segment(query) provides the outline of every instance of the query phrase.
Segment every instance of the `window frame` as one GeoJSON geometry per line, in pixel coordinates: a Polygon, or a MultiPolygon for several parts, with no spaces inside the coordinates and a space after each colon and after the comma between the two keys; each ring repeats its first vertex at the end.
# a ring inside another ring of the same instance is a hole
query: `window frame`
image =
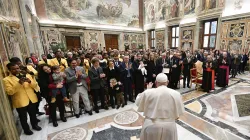
{"type": "Polygon", "coordinates": [[[171,36],[170,43],[171,41],[170,46],[171,49],[175,49],[179,48],[180,44],[180,27],[178,26],[172,26],[171,28],[171,32],[170,36],[171,34],[170,38],[171,36]],[[173,28],[175,28],[175,36],[173,36],[173,28]],[[174,48],[173,45],[173,38],[175,41],[174,40],[175,43],[174,48]],[[177,34],[177,27],[179,30],[178,29],[179,33],[178,31],[178,37],[177,34]],[[178,47],[177,44],[177,38],[178,40],[178,47]]]}
{"type": "Polygon", "coordinates": [[[201,46],[202,44],[202,49],[208,50],[213,49],[217,48],[216,47],[217,38],[218,28],[218,19],[210,19],[212,20],[207,20],[203,22],[203,27],[202,38],[202,42],[201,46]],[[211,33],[212,29],[211,30],[212,24],[212,22],[215,22],[216,20],[216,31],[215,33],[211,33]],[[215,42],[214,47],[210,47],[210,40],[212,36],[215,36],[215,42]],[[205,34],[205,30],[206,26],[205,28],[206,23],[209,23],[209,30],[208,34],[205,34]],[[204,41],[205,41],[204,39],[207,35],[208,37],[208,42],[207,47],[204,47],[204,41]]]}

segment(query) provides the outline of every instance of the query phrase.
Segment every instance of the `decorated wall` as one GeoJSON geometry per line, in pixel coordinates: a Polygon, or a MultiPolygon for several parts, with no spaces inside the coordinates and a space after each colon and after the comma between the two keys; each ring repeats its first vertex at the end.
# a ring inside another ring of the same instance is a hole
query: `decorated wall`
{"type": "MultiPolygon", "coordinates": [[[[42,35],[43,39],[43,47],[44,45],[46,51],[51,48],[55,51],[56,49],[67,50],[66,42],[65,36],[78,36],[80,37],[81,45],[82,48],[91,48],[95,50],[102,49],[105,47],[105,43],[104,34],[108,34],[110,33],[105,31],[89,30],[76,29],[58,28],[50,28],[45,27],[41,28],[41,30],[42,35]]],[[[118,32],[112,32],[114,33],[118,35],[119,35],[118,41],[119,43],[119,48],[120,50],[124,50],[126,48],[136,48],[145,47],[145,34],[134,33],[118,32]]]]}
{"type": "MultiPolygon", "coordinates": [[[[29,53],[29,51],[27,43],[27,38],[26,38],[21,17],[19,13],[20,13],[20,10],[18,4],[16,0],[0,0],[0,54],[1,58],[0,59],[2,65],[7,63],[8,59],[14,56],[16,56],[22,59],[24,59],[29,53]]],[[[6,73],[7,70],[3,67],[2,66],[1,73],[6,73]]],[[[2,75],[5,76],[7,75],[2,75]]]]}
{"type": "Polygon", "coordinates": [[[134,27],[139,27],[139,0],[84,0],[44,0],[45,2],[45,6],[47,18],[51,20],[76,22],[96,24],[109,25],[125,26],[134,27]]]}
{"type": "Polygon", "coordinates": [[[250,18],[246,18],[248,19],[236,20],[226,21],[222,23],[221,37],[220,48],[221,49],[225,49],[237,51],[242,52],[249,51],[250,49],[250,18]]]}
{"type": "Polygon", "coordinates": [[[145,46],[145,34],[131,33],[124,33],[123,36],[124,45],[125,49],[129,49],[144,48],[145,46]]]}
{"type": "Polygon", "coordinates": [[[166,18],[166,8],[167,10],[166,0],[145,0],[144,2],[144,6],[145,10],[144,8],[145,17],[144,22],[145,20],[145,24],[155,23],[160,21],[164,21],[166,18]]]}
{"type": "Polygon", "coordinates": [[[165,30],[158,30],[160,31],[156,31],[156,48],[161,49],[163,49],[165,46],[165,30]]]}

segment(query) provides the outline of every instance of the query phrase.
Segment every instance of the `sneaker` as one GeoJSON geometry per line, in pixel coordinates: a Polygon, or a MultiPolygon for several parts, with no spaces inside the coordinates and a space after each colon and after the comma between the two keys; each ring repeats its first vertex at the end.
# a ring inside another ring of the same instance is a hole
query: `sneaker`
{"type": "Polygon", "coordinates": [[[53,97],[51,100],[51,103],[55,103],[56,102],[56,98],[53,97]]]}
{"type": "Polygon", "coordinates": [[[122,104],[122,109],[125,105],[126,104],[122,104]]]}

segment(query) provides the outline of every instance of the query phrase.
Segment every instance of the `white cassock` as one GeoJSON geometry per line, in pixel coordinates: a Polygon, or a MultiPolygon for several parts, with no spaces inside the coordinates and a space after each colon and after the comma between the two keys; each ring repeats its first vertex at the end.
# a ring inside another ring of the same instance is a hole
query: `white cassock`
{"type": "Polygon", "coordinates": [[[144,124],[143,125],[141,133],[140,140],[177,140],[177,130],[175,122],[175,120],[179,118],[180,115],[184,113],[184,107],[180,93],[165,86],[159,86],[158,88],[148,89],[146,90],[142,93],[137,96],[136,100],[136,104],[138,107],[138,112],[144,112],[145,120],[144,124]]]}

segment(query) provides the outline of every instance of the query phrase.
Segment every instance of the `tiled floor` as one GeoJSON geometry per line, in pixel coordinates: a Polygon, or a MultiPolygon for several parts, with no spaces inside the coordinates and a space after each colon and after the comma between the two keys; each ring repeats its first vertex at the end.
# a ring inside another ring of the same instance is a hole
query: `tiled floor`
{"type": "MultiPolygon", "coordinates": [[[[207,140],[211,139],[222,140],[229,140],[250,139],[250,117],[242,120],[238,116],[238,120],[235,119],[235,111],[237,117],[237,105],[232,97],[236,94],[240,94],[250,92],[250,74],[243,75],[239,75],[238,78],[230,79],[229,86],[228,88],[215,87],[216,90],[209,93],[195,90],[193,85],[191,89],[187,88],[182,88],[177,91],[182,92],[182,98],[185,105],[186,111],[177,122],[178,138],[180,140],[207,140]]],[[[114,109],[111,109],[107,111],[102,110],[99,114],[94,114],[91,116],[84,114],[78,120],[74,117],[68,118],[68,122],[64,123],[59,121],[59,127],[53,127],[51,123],[48,122],[48,116],[42,116],[38,118],[42,121],[38,124],[44,129],[42,131],[36,132],[31,136],[20,135],[21,140],[59,140],[57,139],[64,140],[70,139],[78,140],[82,139],[103,140],[138,140],[139,138],[140,132],[144,119],[141,113],[136,112],[137,108],[135,104],[130,103],[130,104],[118,110],[114,109]],[[116,115],[125,111],[131,111],[139,115],[138,119],[133,123],[123,125],[115,123],[114,118],[116,115]]],[[[180,87],[182,87],[181,83],[180,87]]]]}

